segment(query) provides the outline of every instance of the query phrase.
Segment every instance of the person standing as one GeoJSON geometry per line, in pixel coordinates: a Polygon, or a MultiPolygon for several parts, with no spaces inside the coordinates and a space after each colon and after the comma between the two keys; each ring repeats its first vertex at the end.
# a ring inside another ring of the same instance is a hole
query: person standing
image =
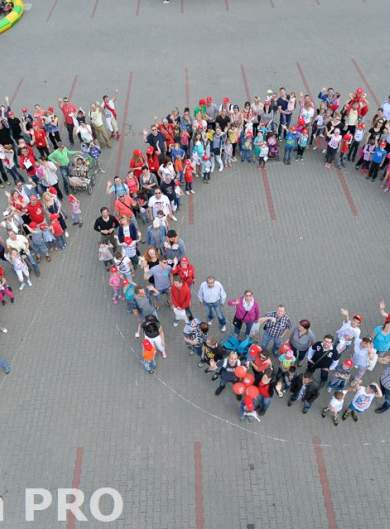
{"type": "Polygon", "coordinates": [[[313,373],[318,369],[320,369],[320,385],[322,386],[327,382],[329,370],[335,369],[338,363],[341,353],[334,347],[333,336],[328,334],[324,336],[323,341],[318,341],[310,347],[308,354],[307,371],[313,373]]]}
{"type": "Polygon", "coordinates": [[[383,325],[376,326],[374,329],[374,342],[373,340],[374,347],[377,351],[379,356],[380,356],[386,353],[390,350],[390,314],[388,314],[385,320],[383,325]]]}
{"type": "Polygon", "coordinates": [[[212,276],[209,276],[206,281],[202,282],[199,289],[198,294],[199,301],[203,304],[207,311],[207,316],[209,327],[212,323],[214,313],[217,318],[222,332],[226,332],[226,320],[222,308],[227,298],[223,285],[212,276]]]}
{"type": "Polygon", "coordinates": [[[171,303],[175,318],[173,324],[174,327],[177,327],[179,323],[179,317],[187,323],[188,321],[188,317],[192,316],[191,309],[191,291],[188,285],[178,276],[174,276],[172,285],[171,290],[171,303]]]}
{"type": "Polygon", "coordinates": [[[68,132],[69,141],[70,145],[74,145],[73,133],[74,127],[73,117],[77,112],[77,108],[75,104],[70,101],[68,97],[58,98],[59,105],[64,117],[65,126],[68,132]]]}
{"type": "Polygon", "coordinates": [[[115,103],[118,93],[117,89],[114,96],[110,98],[108,95],[104,95],[103,98],[102,108],[104,117],[105,119],[107,128],[111,134],[111,138],[114,138],[118,140],[120,135],[117,120],[117,112],[115,107],[115,103]]]}
{"type": "Polygon", "coordinates": [[[114,216],[110,214],[108,207],[102,207],[100,210],[101,215],[96,220],[94,224],[94,230],[101,234],[101,242],[110,242],[113,246],[114,250],[116,250],[118,245],[117,240],[115,236],[115,231],[119,226],[119,222],[114,216]]]}
{"type": "Polygon", "coordinates": [[[315,342],[315,338],[314,333],[310,330],[311,325],[310,320],[304,319],[299,321],[299,323],[293,330],[290,336],[289,343],[292,350],[295,356],[297,363],[297,367],[301,366],[304,359],[308,350],[313,344],[315,342]]]}
{"type": "Polygon", "coordinates": [[[303,403],[302,413],[306,414],[311,407],[314,401],[318,398],[319,394],[319,389],[317,384],[313,381],[313,377],[311,372],[306,371],[305,373],[298,374],[294,376],[291,382],[290,389],[290,396],[287,403],[287,406],[291,406],[295,402],[300,399],[303,403]]]}
{"type": "Polygon", "coordinates": [[[273,341],[272,351],[274,355],[277,355],[282,342],[284,339],[288,339],[292,325],[291,320],[287,314],[284,305],[278,305],[276,311],[267,312],[264,317],[266,320],[261,345],[262,349],[267,349],[268,345],[273,341]]]}
{"type": "Polygon", "coordinates": [[[64,189],[66,194],[68,195],[70,190],[69,186],[70,166],[70,156],[77,154],[77,151],[70,150],[66,147],[60,142],[58,142],[58,148],[51,153],[48,157],[48,161],[54,162],[59,169],[62,177],[64,189]]]}
{"type": "Polygon", "coordinates": [[[110,148],[112,147],[109,136],[106,131],[103,123],[103,119],[102,110],[99,103],[91,104],[90,111],[90,119],[93,132],[98,142],[101,147],[106,147],[110,148]]]}
{"type": "Polygon", "coordinates": [[[142,324],[141,325],[145,338],[149,340],[161,354],[163,358],[166,358],[165,339],[164,331],[160,322],[154,314],[151,314],[146,316],[142,324]]]}
{"type": "Polygon", "coordinates": [[[235,306],[235,315],[233,321],[235,335],[239,336],[243,324],[245,324],[245,335],[249,336],[254,323],[259,321],[261,313],[259,303],[255,299],[252,292],[250,290],[246,290],[242,296],[228,301],[228,306],[235,306]]]}
{"type": "Polygon", "coordinates": [[[379,382],[381,390],[383,394],[385,400],[381,406],[375,409],[375,413],[381,414],[386,411],[390,408],[390,364],[390,355],[380,357],[378,360],[378,363],[387,365],[386,366],[380,378],[379,382]]]}

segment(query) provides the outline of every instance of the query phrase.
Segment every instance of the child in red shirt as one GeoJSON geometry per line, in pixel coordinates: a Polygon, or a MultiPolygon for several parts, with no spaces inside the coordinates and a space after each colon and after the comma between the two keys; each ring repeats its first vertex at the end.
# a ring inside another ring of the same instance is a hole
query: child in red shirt
{"type": "Polygon", "coordinates": [[[184,167],[184,171],[185,191],[188,196],[190,193],[195,194],[195,192],[192,188],[193,176],[193,167],[191,162],[188,158],[185,162],[184,167]]]}
{"type": "Polygon", "coordinates": [[[66,246],[66,242],[65,240],[64,233],[65,233],[58,219],[58,214],[54,213],[53,212],[50,216],[50,228],[56,240],[56,243],[57,249],[63,250],[66,246]]]}
{"type": "Polygon", "coordinates": [[[342,167],[345,167],[344,160],[345,156],[349,153],[350,146],[352,142],[353,138],[352,134],[348,131],[343,137],[341,142],[340,151],[340,163],[342,167]]]}

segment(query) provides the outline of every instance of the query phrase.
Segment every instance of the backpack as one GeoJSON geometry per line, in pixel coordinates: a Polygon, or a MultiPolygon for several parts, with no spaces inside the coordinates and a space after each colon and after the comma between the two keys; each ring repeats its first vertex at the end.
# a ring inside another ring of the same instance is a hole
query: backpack
{"type": "Polygon", "coordinates": [[[127,302],[129,302],[133,301],[135,293],[135,286],[130,284],[126,290],[125,293],[125,298],[127,302]]]}

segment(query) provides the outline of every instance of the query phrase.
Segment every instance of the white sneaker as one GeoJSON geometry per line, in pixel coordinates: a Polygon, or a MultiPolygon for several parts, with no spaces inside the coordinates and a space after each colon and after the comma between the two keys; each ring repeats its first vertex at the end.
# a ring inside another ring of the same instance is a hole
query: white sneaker
{"type": "Polygon", "coordinates": [[[1,328],[1,332],[5,334],[8,333],[8,329],[6,328],[1,328]]]}
{"type": "Polygon", "coordinates": [[[28,279],[27,282],[28,286],[31,287],[32,287],[32,283],[30,279],[28,279]]]}
{"type": "Polygon", "coordinates": [[[188,195],[190,195],[190,191],[186,191],[184,192],[188,195]]]}
{"type": "Polygon", "coordinates": [[[208,325],[211,326],[212,325],[212,321],[208,321],[208,325]]]}
{"type": "Polygon", "coordinates": [[[100,168],[100,173],[104,174],[107,172],[105,170],[101,169],[100,168]]]}
{"type": "Polygon", "coordinates": [[[171,217],[173,221],[177,222],[177,218],[174,216],[171,217]]]}
{"type": "Polygon", "coordinates": [[[221,327],[221,332],[225,332],[226,330],[226,325],[225,325],[221,327]]]}
{"type": "Polygon", "coordinates": [[[65,237],[68,238],[69,238],[69,234],[67,230],[65,232],[65,237]]]}
{"type": "Polygon", "coordinates": [[[140,333],[137,331],[135,334],[135,338],[138,338],[136,339],[140,338],[140,333]]]}
{"type": "Polygon", "coordinates": [[[175,326],[176,328],[179,324],[179,322],[175,321],[173,323],[174,328],[175,326]]]}
{"type": "Polygon", "coordinates": [[[193,194],[197,193],[193,190],[191,190],[191,193],[193,194]]]}
{"type": "Polygon", "coordinates": [[[25,283],[24,282],[20,284],[19,289],[19,290],[23,290],[25,287],[25,283]]]}
{"type": "Polygon", "coordinates": [[[261,422],[261,420],[257,414],[257,412],[255,411],[251,412],[246,412],[244,415],[247,417],[252,417],[259,422],[261,422]]]}
{"type": "Polygon", "coordinates": [[[223,171],[223,167],[220,167],[219,170],[219,172],[222,172],[223,171]]]}

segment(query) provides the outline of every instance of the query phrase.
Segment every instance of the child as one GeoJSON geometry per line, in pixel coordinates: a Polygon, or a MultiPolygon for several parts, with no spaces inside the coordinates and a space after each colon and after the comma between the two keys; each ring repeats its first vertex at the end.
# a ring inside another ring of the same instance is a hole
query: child
{"type": "Polygon", "coordinates": [[[13,304],[15,299],[11,286],[7,283],[3,267],[0,266],[0,300],[3,306],[4,305],[6,304],[5,296],[8,296],[9,299],[13,304]]]}
{"type": "Polygon", "coordinates": [[[123,288],[123,292],[124,298],[127,304],[127,312],[130,313],[137,313],[137,307],[134,300],[135,294],[135,288],[136,284],[134,282],[127,280],[129,279],[124,279],[122,283],[123,288]]]}
{"type": "Polygon", "coordinates": [[[344,403],[345,396],[348,391],[339,391],[341,390],[335,392],[328,405],[328,406],[323,409],[321,414],[324,419],[329,411],[332,417],[333,423],[336,427],[338,424],[338,413],[342,410],[344,403]]]}
{"type": "Polygon", "coordinates": [[[191,346],[190,355],[193,355],[195,352],[200,358],[202,353],[203,343],[206,341],[209,328],[209,325],[205,322],[201,322],[197,323],[199,320],[194,319],[190,321],[191,328],[191,332],[185,335],[184,339],[187,345],[191,346]]]}
{"type": "Polygon", "coordinates": [[[268,157],[270,158],[277,159],[279,158],[279,154],[278,139],[277,134],[273,132],[270,132],[267,139],[268,150],[269,148],[268,157]]]}
{"type": "Polygon", "coordinates": [[[296,146],[297,138],[297,130],[296,126],[292,126],[288,129],[284,124],[282,128],[286,128],[287,131],[285,139],[284,155],[283,162],[288,165],[292,164],[291,163],[291,154],[296,146]]]}
{"type": "Polygon", "coordinates": [[[362,172],[363,171],[367,171],[370,164],[372,155],[375,149],[375,139],[370,139],[369,142],[364,145],[359,161],[355,164],[355,169],[357,170],[361,167],[362,172]]]}
{"type": "Polygon", "coordinates": [[[181,132],[180,137],[180,148],[184,151],[186,156],[188,156],[189,146],[190,140],[190,136],[189,132],[185,129],[184,128],[181,132]]]}
{"type": "Polygon", "coordinates": [[[98,143],[97,139],[95,139],[90,143],[88,152],[89,154],[95,162],[96,167],[99,172],[101,173],[105,173],[105,169],[104,171],[100,164],[100,160],[101,153],[102,151],[100,146],[98,143]]]}
{"type": "Polygon", "coordinates": [[[303,156],[305,151],[308,144],[308,131],[305,127],[299,136],[297,143],[297,151],[296,160],[300,160],[303,161],[303,156]]]}
{"type": "Polygon", "coordinates": [[[183,184],[183,173],[184,169],[183,158],[182,156],[178,155],[175,160],[174,165],[175,171],[181,185],[182,182],[183,184]]]}
{"type": "Polygon", "coordinates": [[[390,190],[390,153],[387,155],[388,163],[385,170],[385,174],[384,174],[382,187],[384,190],[384,192],[389,192],[390,190]]]}
{"type": "Polygon", "coordinates": [[[237,161],[236,154],[236,150],[239,137],[237,127],[233,125],[231,125],[228,131],[228,138],[229,142],[232,146],[232,162],[236,162],[237,161]]]}
{"type": "Polygon", "coordinates": [[[357,384],[354,389],[355,389],[356,393],[350,404],[347,408],[342,415],[342,420],[345,420],[351,415],[354,421],[357,422],[358,420],[358,414],[363,413],[368,410],[372,403],[375,398],[381,398],[383,395],[381,390],[377,383],[370,383],[367,387],[361,386],[357,384]]]}
{"type": "Polygon", "coordinates": [[[113,291],[113,297],[112,299],[114,304],[118,304],[118,300],[121,299],[121,291],[122,279],[120,274],[116,266],[112,266],[110,270],[109,281],[109,285],[112,287],[113,291]]]}
{"type": "Polygon", "coordinates": [[[133,268],[131,260],[120,248],[115,252],[114,259],[114,263],[117,268],[122,276],[126,278],[129,283],[133,283],[132,272],[133,272],[133,268]]]}
{"type": "Polygon", "coordinates": [[[78,225],[81,229],[83,222],[82,224],[81,209],[80,201],[73,195],[71,193],[68,197],[68,202],[70,206],[71,212],[72,224],[74,225],[78,225]]]}
{"type": "Polygon", "coordinates": [[[139,259],[137,253],[137,244],[135,240],[134,240],[130,237],[125,237],[123,242],[121,245],[123,250],[123,254],[129,258],[135,270],[137,269],[139,259]]]}
{"type": "Polygon", "coordinates": [[[342,391],[347,385],[351,378],[351,371],[353,366],[353,362],[351,358],[347,358],[339,365],[335,369],[330,372],[328,383],[328,391],[330,394],[332,390],[338,390],[342,391]]]}
{"type": "Polygon", "coordinates": [[[45,223],[41,223],[39,227],[42,232],[44,243],[48,246],[49,250],[53,250],[55,246],[55,238],[49,226],[45,223]]]}
{"type": "Polygon", "coordinates": [[[24,277],[27,279],[27,283],[31,288],[32,284],[30,278],[29,271],[27,265],[20,255],[16,249],[12,249],[10,253],[10,262],[16,274],[20,284],[19,290],[23,290],[25,286],[24,277]]]}
{"type": "Polygon", "coordinates": [[[224,154],[223,161],[224,161],[224,165],[228,167],[232,167],[233,157],[233,148],[232,143],[229,140],[229,138],[225,144],[223,154],[224,154]]]}
{"type": "Polygon", "coordinates": [[[200,363],[199,361],[198,366],[200,368],[207,364],[205,371],[205,373],[211,373],[216,372],[217,368],[217,362],[223,359],[224,355],[224,351],[222,347],[219,346],[218,340],[214,337],[208,337],[203,345],[201,357],[200,363]]]}
{"type": "Polygon", "coordinates": [[[343,138],[341,142],[340,151],[339,162],[342,167],[345,167],[344,160],[345,157],[349,151],[351,143],[352,143],[353,137],[351,132],[346,132],[343,137],[343,138]]]}
{"type": "Polygon", "coordinates": [[[292,350],[286,345],[282,345],[279,350],[282,354],[278,357],[280,364],[276,376],[277,380],[282,380],[283,384],[281,390],[281,394],[278,393],[279,397],[283,396],[283,390],[285,389],[287,390],[290,386],[291,380],[289,376],[289,369],[295,365],[296,359],[292,350]]]}
{"type": "Polygon", "coordinates": [[[253,132],[249,129],[245,134],[242,140],[241,151],[241,161],[243,162],[247,161],[249,163],[253,162],[252,161],[253,143],[253,132]]]}
{"type": "Polygon", "coordinates": [[[361,142],[364,136],[364,132],[365,124],[363,123],[358,123],[357,127],[353,136],[353,139],[350,146],[347,159],[350,161],[354,162],[357,153],[361,142]]]}
{"type": "Polygon", "coordinates": [[[152,343],[149,340],[145,339],[143,341],[143,362],[145,371],[149,373],[149,374],[153,374],[157,367],[157,364],[155,359],[156,355],[156,349],[152,343]]]}
{"type": "Polygon", "coordinates": [[[40,262],[41,256],[45,256],[47,262],[50,262],[51,260],[48,247],[44,239],[44,235],[41,229],[36,222],[30,222],[30,224],[24,226],[30,232],[31,236],[31,240],[32,248],[35,254],[37,261],[40,262]]]}
{"type": "Polygon", "coordinates": [[[265,167],[265,164],[268,159],[269,148],[266,142],[263,141],[260,145],[259,162],[259,167],[265,167]]]}
{"type": "Polygon", "coordinates": [[[203,183],[204,183],[208,184],[210,180],[211,168],[211,164],[210,157],[206,154],[204,154],[202,158],[202,167],[203,183]]]}
{"type": "Polygon", "coordinates": [[[106,271],[109,271],[111,266],[113,265],[113,256],[112,252],[113,246],[108,240],[107,242],[103,242],[99,243],[98,258],[99,261],[103,262],[103,263],[105,267],[106,271]]]}
{"type": "Polygon", "coordinates": [[[241,421],[244,421],[246,418],[250,423],[254,419],[258,421],[259,422],[261,422],[261,420],[257,413],[255,409],[255,403],[254,399],[250,398],[249,396],[245,396],[242,400],[240,404],[240,408],[239,415],[241,421]]]}
{"type": "Polygon", "coordinates": [[[195,194],[195,192],[192,188],[193,176],[193,167],[191,161],[187,159],[185,162],[184,167],[184,171],[185,191],[188,196],[190,193],[195,194]]]}
{"type": "Polygon", "coordinates": [[[314,140],[314,143],[313,150],[316,150],[318,147],[317,142],[318,144],[318,138],[320,137],[324,137],[325,127],[326,129],[325,122],[325,110],[321,108],[318,112],[317,116],[313,119],[312,134],[310,140],[310,145],[312,145],[314,140]]]}
{"type": "Polygon", "coordinates": [[[66,243],[64,235],[64,231],[62,227],[58,218],[58,214],[57,213],[54,213],[50,214],[50,228],[55,238],[56,242],[56,249],[58,249],[62,250],[66,247],[66,243]]]}

